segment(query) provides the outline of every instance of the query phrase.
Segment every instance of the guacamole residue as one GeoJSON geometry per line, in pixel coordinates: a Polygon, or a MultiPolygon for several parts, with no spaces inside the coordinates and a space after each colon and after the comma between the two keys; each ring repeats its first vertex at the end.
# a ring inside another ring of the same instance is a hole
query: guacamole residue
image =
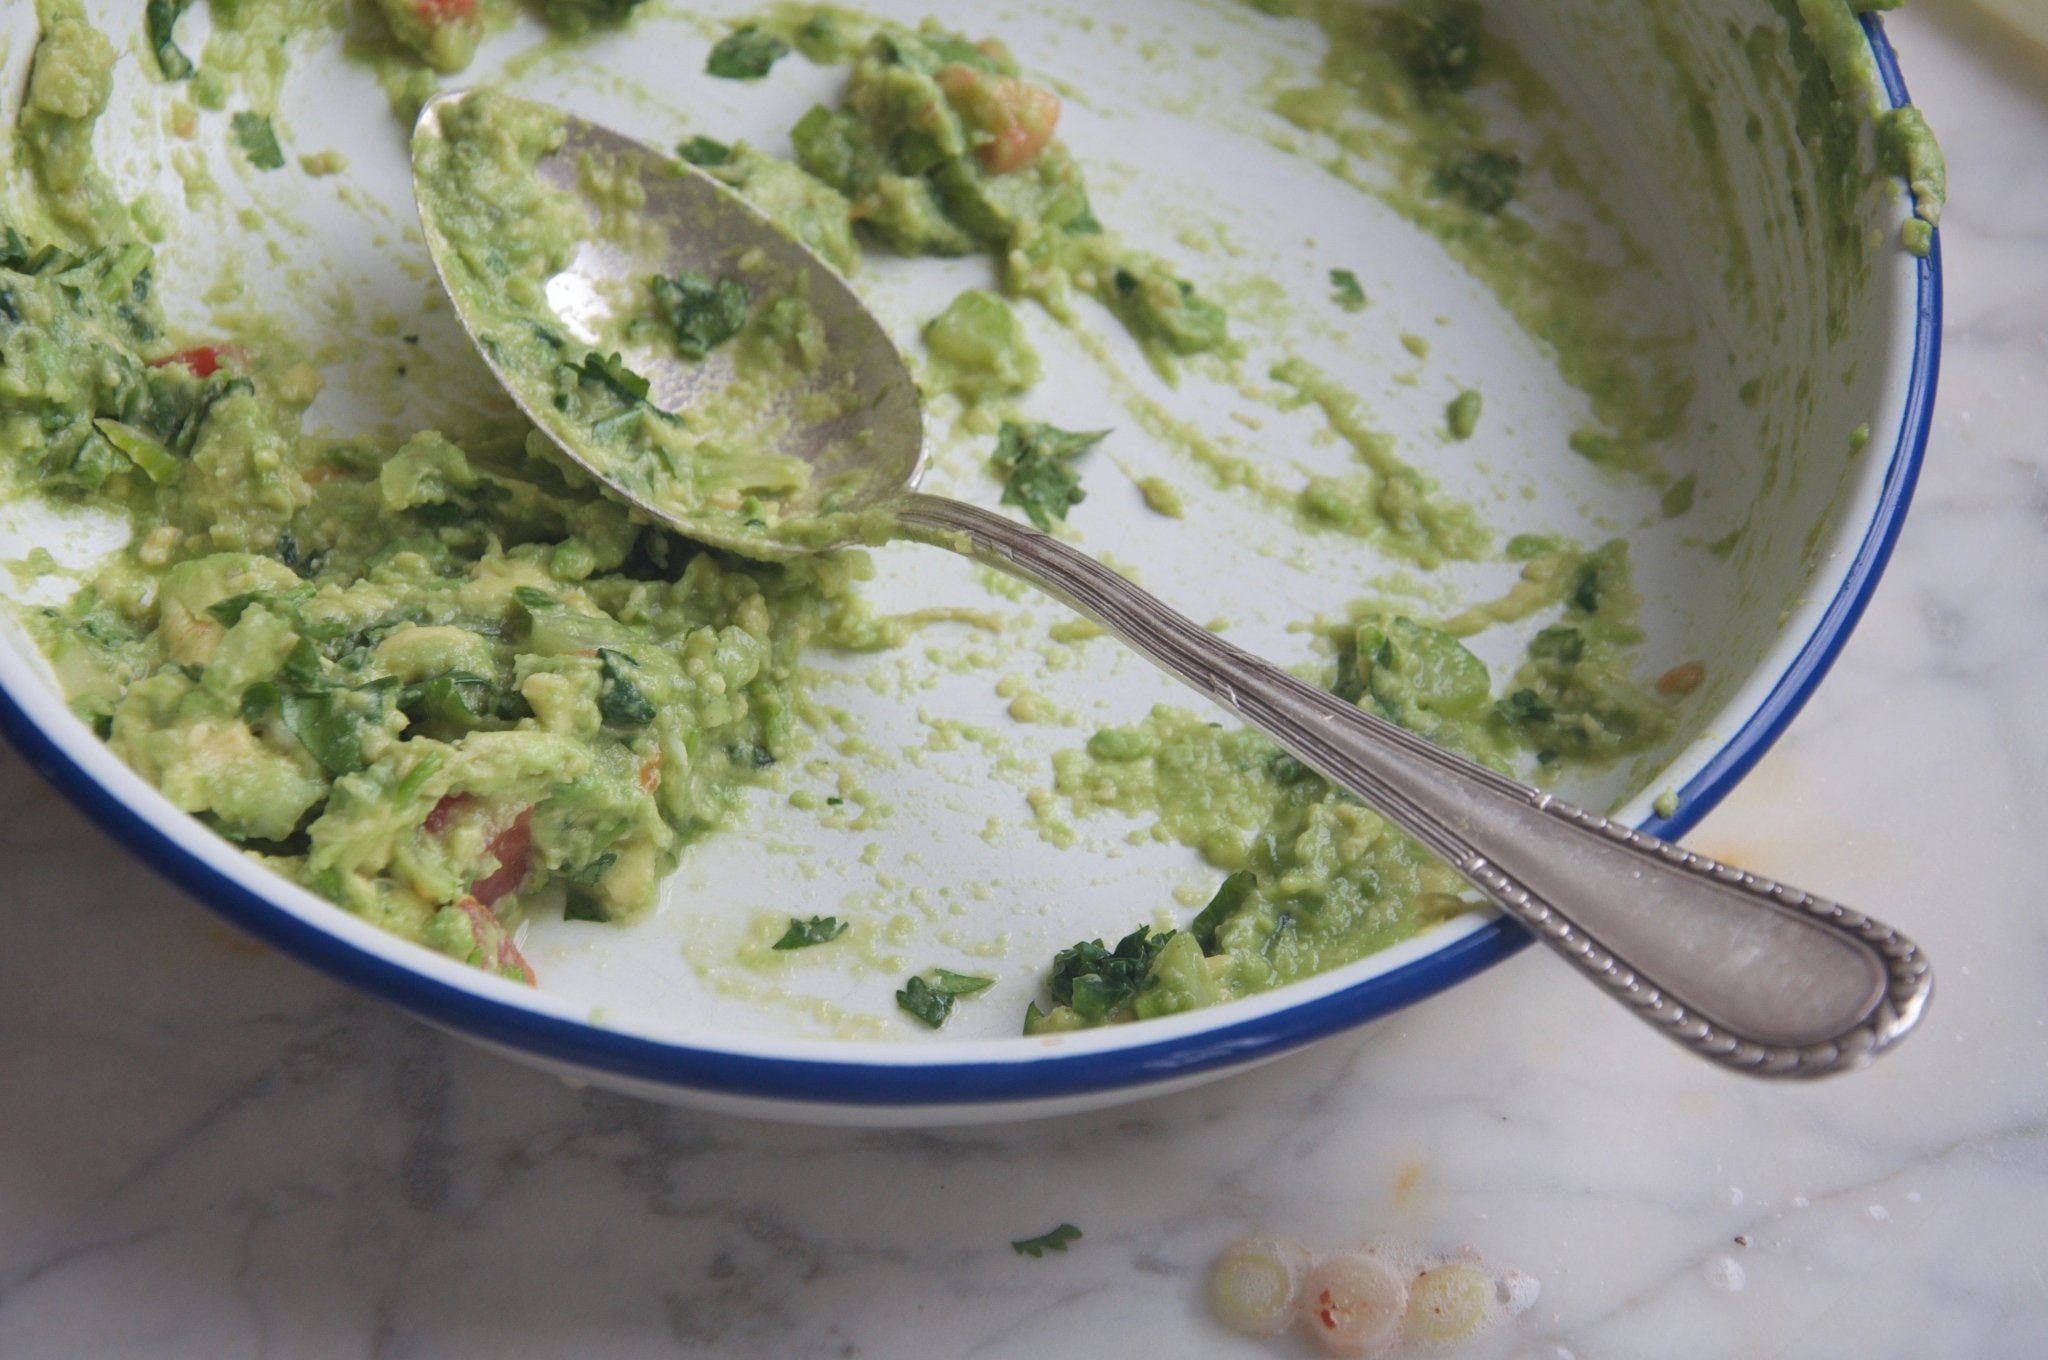
{"type": "MultiPolygon", "coordinates": [[[[526,918],[627,921],[649,910],[662,878],[806,740],[805,654],[900,640],[862,613],[860,553],[757,562],[693,545],[600,494],[537,429],[517,420],[375,438],[308,425],[323,376],[268,329],[202,337],[174,333],[159,303],[153,233],[96,168],[92,133],[114,90],[115,47],[71,0],[38,0],[40,31],[0,209],[0,462],[16,496],[119,513],[133,533],[61,603],[23,611],[74,709],[144,780],[264,865],[396,934],[515,979],[534,980],[514,938],[526,918]]],[[[1044,375],[1019,313],[1037,307],[1078,330],[1077,294],[1098,301],[1169,383],[1191,362],[1232,379],[1239,354],[1223,304],[1096,219],[1077,159],[1057,135],[1062,102],[1000,43],[824,6],[778,4],[729,31],[706,78],[772,81],[785,54],[846,69],[843,88],[791,129],[794,162],[699,134],[678,149],[849,275],[867,252],[987,258],[992,271],[922,325],[928,385],[983,413],[1004,503],[1054,529],[1115,448],[1107,430],[1062,430],[1017,408],[1044,375]]],[[[819,337],[803,297],[766,284],[742,258],[711,274],[649,275],[588,344],[559,324],[544,287],[585,238],[636,229],[631,178],[584,166],[604,208],[596,219],[532,173],[564,140],[559,117],[485,91],[449,108],[443,137],[420,148],[455,262],[449,287],[487,314],[486,350],[600,448],[608,474],[651,501],[769,525],[809,474],[744,433],[746,413],[817,372],[819,337]],[[617,347],[628,340],[739,374],[725,415],[664,412],[617,347]]],[[[1256,734],[1163,707],[1096,732],[1055,760],[1049,801],[1075,814],[1115,808],[1197,853],[1221,884],[1184,925],[1076,944],[1056,957],[1027,1033],[1173,1013],[1283,984],[1361,957],[1471,906],[1464,882],[1402,833],[1256,734]]],[[[1491,286],[1590,400],[1577,452],[1656,484],[1671,514],[1690,504],[1692,480],[1660,479],[1648,450],[1677,427],[1691,388],[1664,350],[1621,353],[1625,335],[1571,310],[1576,253],[1541,238],[1515,210],[1531,167],[1493,136],[1468,91],[1515,87],[1526,72],[1460,0],[1357,8],[1334,0],[1253,0],[1262,12],[1312,21],[1330,42],[1316,79],[1275,89],[1278,116],[1399,171],[1376,191],[1491,286]]],[[[1636,678],[1637,604],[1625,541],[1585,547],[1524,533],[1499,550],[1521,577],[1505,596],[1437,619],[1370,601],[1316,624],[1322,682],[1342,697],[1502,772],[1600,767],[1659,748],[1706,671],[1691,661],[1649,685],[1636,678]],[[1490,626],[1544,617],[1503,682],[1465,641],[1490,626]]],[[[1293,358],[1264,375],[1356,451],[1359,468],[1275,498],[1294,524],[1368,536],[1420,572],[1494,552],[1490,529],[1398,457],[1333,378],[1293,358]]],[[[406,117],[519,10],[508,0],[375,0],[376,32],[349,37],[406,117]]],[[[281,73],[261,36],[338,13],[312,4],[263,16],[214,0],[215,36],[195,62],[174,27],[183,5],[152,6],[140,37],[170,95],[220,109],[236,79],[261,84],[265,129],[281,73]]],[[[1926,191],[1923,224],[1938,212],[1939,158],[1916,113],[1882,120],[1883,155],[1926,191]]],[[[553,30],[576,35],[633,21],[637,0],[542,0],[530,9],[553,30]]],[[[1802,0],[1800,37],[1840,63],[1859,4],[1802,0]]],[[[937,969],[902,988],[931,1026],[987,979],[937,969]]],[[[1480,392],[1460,386],[1431,437],[1447,449],[1484,433],[1480,392]]],[[[831,944],[846,923],[793,917],[777,951],[831,944]]],[[[1142,504],[1177,521],[1189,510],[1170,482],[1143,478],[1142,504]]],[[[1355,274],[1330,270],[1336,311],[1368,306],[1355,274]]]]}

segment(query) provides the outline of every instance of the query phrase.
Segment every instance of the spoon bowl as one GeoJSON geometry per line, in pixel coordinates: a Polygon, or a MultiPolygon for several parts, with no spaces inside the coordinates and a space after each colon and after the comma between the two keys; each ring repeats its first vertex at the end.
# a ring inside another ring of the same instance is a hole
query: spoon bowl
{"type": "MultiPolygon", "coordinates": [[[[590,454],[580,428],[516,370],[497,334],[505,323],[488,292],[458,282],[475,271],[451,238],[432,194],[418,195],[422,230],[433,262],[484,360],[524,414],[553,439],[561,452],[618,497],[697,541],[757,558],[779,558],[874,537],[870,514],[898,503],[920,478],[924,467],[923,398],[899,350],[840,273],[727,186],[696,166],[585,120],[564,115],[562,144],[536,162],[534,173],[548,188],[584,196],[590,167],[601,167],[609,182],[634,185],[635,218],[687,228],[654,232],[603,232],[594,225],[567,265],[547,283],[547,301],[575,341],[597,346],[615,299],[643,287],[650,276],[745,276],[759,292],[800,295],[818,328],[826,361],[811,368],[809,382],[782,390],[739,435],[766,450],[798,460],[811,471],[803,485],[779,498],[772,519],[706,506],[685,508],[656,502],[643,487],[590,454]],[[853,404],[834,399],[847,390],[860,395],[853,404]]],[[[658,346],[626,347],[622,358],[649,381],[648,403],[685,419],[736,382],[737,351],[728,345],[691,362],[658,346]]],[[[413,156],[416,184],[429,151],[446,136],[442,120],[478,96],[459,89],[429,99],[416,122],[413,156]]]]}

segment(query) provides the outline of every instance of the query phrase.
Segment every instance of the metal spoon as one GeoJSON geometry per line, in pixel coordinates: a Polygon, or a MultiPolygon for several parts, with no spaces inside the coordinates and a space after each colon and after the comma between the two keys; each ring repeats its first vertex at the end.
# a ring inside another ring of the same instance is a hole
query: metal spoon
{"type": "MultiPolygon", "coordinates": [[[[1811,1078],[1865,1065],[1915,1026],[1932,990],[1930,966],[1911,939],[1851,909],[1712,860],[1561,802],[1449,753],[1218,638],[1071,546],[986,509],[913,491],[924,462],[921,397],[898,351],[843,278],[713,177],[601,127],[569,117],[566,143],[536,169],[550,185],[582,195],[579,164],[593,156],[637,180],[647,195],[640,217],[665,228],[637,248],[591,239],[549,287],[550,297],[590,299],[685,269],[717,277],[745,250],[803,286],[827,342],[821,383],[850,381],[873,398],[861,411],[820,425],[784,420],[778,448],[814,465],[814,485],[837,484],[835,511],[888,513],[899,536],[949,548],[1011,573],[1060,598],[1371,806],[1452,865],[1501,908],[1647,1022],[1697,1053],[1754,1076],[1811,1078]]],[[[617,494],[689,536],[757,555],[791,552],[790,544],[738,533],[730,516],[697,521],[648,507],[577,450],[576,434],[538,393],[522,392],[479,346],[517,403],[580,464],[617,494]]],[[[643,366],[656,405],[682,411],[730,375],[716,354],[698,364],[662,359],[643,366]]],[[[418,192],[426,240],[445,285],[450,247],[438,226],[430,194],[418,192]]],[[[467,91],[430,100],[420,118],[415,141],[443,136],[440,119],[467,91]]],[[[475,322],[454,290],[458,314],[475,338],[475,322]]],[[[799,495],[793,514],[817,511],[799,495]]]]}

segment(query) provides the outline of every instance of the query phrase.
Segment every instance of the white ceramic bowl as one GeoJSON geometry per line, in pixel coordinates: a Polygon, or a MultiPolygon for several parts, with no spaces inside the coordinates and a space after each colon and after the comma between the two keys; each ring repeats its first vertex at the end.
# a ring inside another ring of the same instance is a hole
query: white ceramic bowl
{"type": "MultiPolygon", "coordinates": [[[[1564,448],[1585,407],[1551,359],[1433,240],[1322,168],[1329,150],[1262,111],[1261,83],[1318,57],[1314,31],[1206,0],[1151,0],[1098,19],[1078,0],[994,15],[963,5],[954,22],[1003,34],[1028,67],[1072,89],[1063,131],[1090,175],[1099,214],[1243,308],[1269,278],[1293,301],[1287,325],[1246,328],[1254,375],[1261,345],[1310,349],[1434,475],[1505,531],[1534,526],[1590,540],[1629,531],[1645,605],[1644,671],[1709,657],[1710,678],[1667,749],[1566,792],[1669,836],[1683,832],[1745,773],[1817,684],[1869,597],[1905,511],[1931,416],[1939,332],[1939,265],[1897,249],[1904,190],[1862,195],[1847,256],[1826,249],[1811,155],[1777,74],[1786,7],[1758,0],[1496,2],[1490,17],[1563,96],[1542,126],[1585,147],[1623,224],[1654,252],[1612,292],[1613,314],[1671,333],[1699,387],[1686,427],[1660,456],[1699,481],[1693,509],[1665,519],[1641,482],[1608,478],[1564,448]],[[1448,393],[1468,383],[1486,392],[1486,421],[1469,445],[1431,441],[1448,393]],[[1357,271],[1374,306],[1353,324],[1322,302],[1330,267],[1357,271]],[[1426,364],[1401,347],[1404,328],[1428,333],[1426,364]],[[1744,56],[1731,34],[1755,29],[1764,59],[1744,56]]],[[[883,551],[874,596],[887,608],[937,603],[996,611],[1025,648],[942,626],[895,655],[823,659],[821,685],[883,757],[831,752],[789,774],[781,793],[857,768],[879,829],[826,826],[765,789],[735,826],[692,852],[653,919],[634,927],[538,926],[523,940],[545,983],[537,991],[489,977],[391,937],[257,867],[137,779],[65,710],[34,647],[10,624],[0,651],[0,727],[55,785],[161,872],[240,926],[317,968],[521,1061],[658,1099],[791,1120],[910,1125],[1030,1117],[1100,1106],[1197,1083],[1363,1023],[1465,979],[1525,944],[1521,930],[1476,911],[1382,954],[1255,999],[1145,1024],[1054,1037],[1015,1038],[1015,1022],[1053,950],[1082,937],[1116,937],[1216,876],[1124,821],[1074,821],[1080,844],[1056,848],[1024,809],[1052,751],[1162,700],[1195,704],[1104,640],[1053,671],[1036,651],[1056,606],[996,590],[970,566],[917,547],[883,551]],[[760,920],[794,912],[879,916],[878,969],[723,965],[760,920]],[[887,969],[935,962],[998,973],[999,986],[934,1036],[894,1015],[887,969]],[[1029,669],[1026,683],[1077,726],[1010,725],[997,678],[1029,669]]],[[[227,148],[224,114],[206,113],[190,142],[166,129],[163,92],[125,61],[100,146],[124,193],[156,189],[174,226],[158,271],[175,319],[204,328],[198,297],[236,253],[243,300],[369,357],[380,312],[420,332],[431,382],[343,360],[314,416],[341,430],[398,400],[401,422],[485,397],[446,312],[428,314],[424,252],[411,228],[404,136],[366,70],[342,61],[331,33],[296,46],[277,119],[290,153],[340,149],[350,168],[338,178],[254,174],[227,148]],[[173,165],[206,163],[219,191],[188,196],[173,165]]],[[[1171,474],[1188,492],[1187,521],[1145,515],[1130,480],[1098,463],[1073,526],[1184,607],[1282,660],[1310,656],[1295,624],[1363,595],[1386,564],[1356,540],[1278,535],[1156,435],[1167,413],[1280,467],[1341,465],[1306,413],[1272,417],[1255,436],[1231,422],[1234,390],[1196,375],[1175,392],[1157,385],[1110,327],[1096,326],[1125,377],[1112,380],[1042,316],[1030,316],[1050,370],[1036,414],[1078,428],[1117,426],[1116,469],[1171,474]]],[[[518,62],[530,29],[494,38],[475,71],[660,144],[698,131],[778,147],[787,126],[837,78],[793,58],[757,87],[697,76],[716,23],[660,11],[564,57],[518,62]]],[[[864,276],[879,311],[904,337],[984,265],[885,261],[864,276]]],[[[45,541],[76,561],[110,542],[11,508],[0,519],[0,551],[45,541]]],[[[973,439],[940,423],[935,489],[991,499],[973,439]]],[[[0,88],[19,91],[34,36],[29,5],[0,16],[0,88]]],[[[1514,568],[1494,562],[1442,574],[1440,605],[1497,594],[1514,568]]],[[[1888,98],[1907,98],[1877,19],[1864,19],[1888,98]]],[[[142,41],[131,6],[90,6],[121,42],[142,41]]],[[[195,10],[180,32],[196,51],[207,19],[195,10]]],[[[1501,109],[1495,127],[1510,140],[1531,133],[1501,109]]],[[[1537,192],[1525,211],[1568,215],[1537,192]]],[[[930,6],[875,4],[913,20],[930,6]]]]}

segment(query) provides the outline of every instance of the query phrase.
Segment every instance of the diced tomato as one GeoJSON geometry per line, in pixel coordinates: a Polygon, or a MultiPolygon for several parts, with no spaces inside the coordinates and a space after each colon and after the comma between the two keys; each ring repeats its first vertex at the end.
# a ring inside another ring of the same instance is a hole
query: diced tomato
{"type": "Polygon", "coordinates": [[[420,19],[430,24],[443,24],[471,18],[476,12],[477,0],[415,0],[415,12],[420,19]]]}
{"type": "Polygon", "coordinates": [[[505,977],[536,986],[538,978],[513,941],[511,935],[485,902],[472,895],[459,900],[455,905],[468,918],[480,965],[505,977]]]}
{"type": "Polygon", "coordinates": [[[530,807],[521,811],[511,823],[492,838],[486,851],[498,861],[499,868],[471,885],[471,893],[486,906],[492,906],[518,888],[529,872],[532,847],[532,811],[530,807]]]}
{"type": "Polygon", "coordinates": [[[655,792],[660,787],[662,758],[658,753],[647,758],[641,766],[638,777],[639,786],[649,793],[655,792]]]}
{"type": "Polygon", "coordinates": [[[1059,97],[1051,91],[1013,77],[986,74],[960,63],[942,68],[934,77],[949,103],[981,138],[974,151],[989,174],[1004,175],[1023,168],[1036,160],[1053,139],[1061,109],[1059,97]]]}
{"type": "Polygon", "coordinates": [[[152,362],[150,367],[162,367],[172,364],[181,364],[189,368],[196,377],[203,378],[210,377],[222,367],[223,356],[228,352],[222,347],[212,346],[196,346],[152,362]]]}
{"type": "Polygon", "coordinates": [[[1662,675],[1656,683],[1656,688],[1659,693],[1668,697],[1681,697],[1697,690],[1706,678],[1705,662],[1693,661],[1674,667],[1662,675]]]}
{"type": "Polygon", "coordinates": [[[442,797],[424,819],[422,826],[427,833],[439,835],[458,812],[477,801],[472,794],[452,793],[442,797]]]}

